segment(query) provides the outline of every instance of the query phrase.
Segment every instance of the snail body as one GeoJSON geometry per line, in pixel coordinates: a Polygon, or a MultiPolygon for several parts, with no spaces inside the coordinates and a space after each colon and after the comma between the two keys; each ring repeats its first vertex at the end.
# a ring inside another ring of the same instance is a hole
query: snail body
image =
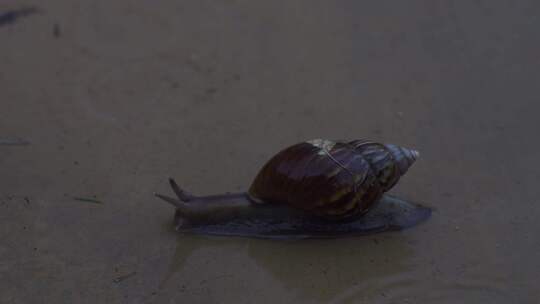
{"type": "Polygon", "coordinates": [[[205,234],[230,235],[275,238],[333,237],[402,229],[416,224],[428,218],[431,213],[430,209],[422,206],[385,195],[399,180],[420,155],[417,151],[393,145],[363,140],[339,141],[316,139],[293,145],[279,152],[264,165],[256,176],[247,192],[243,193],[197,197],[184,192],[171,178],[170,183],[179,199],[174,199],[163,195],[155,194],[178,208],[175,217],[177,230],[205,234]]]}

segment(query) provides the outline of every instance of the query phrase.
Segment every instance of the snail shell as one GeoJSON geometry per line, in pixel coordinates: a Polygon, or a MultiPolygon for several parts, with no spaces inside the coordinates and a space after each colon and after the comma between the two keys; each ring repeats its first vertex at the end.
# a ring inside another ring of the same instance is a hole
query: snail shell
{"type": "Polygon", "coordinates": [[[390,144],[383,144],[364,140],[342,141],[336,141],[321,139],[316,139],[290,146],[277,154],[266,163],[255,178],[248,192],[250,199],[256,203],[275,204],[285,204],[323,218],[331,220],[342,220],[353,219],[366,213],[381,197],[383,193],[391,189],[419,156],[419,152],[390,144]]]}

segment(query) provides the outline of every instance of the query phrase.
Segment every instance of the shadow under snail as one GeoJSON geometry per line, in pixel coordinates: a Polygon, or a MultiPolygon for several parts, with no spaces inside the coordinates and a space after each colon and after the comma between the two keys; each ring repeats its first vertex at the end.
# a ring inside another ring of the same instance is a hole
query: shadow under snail
{"type": "Polygon", "coordinates": [[[390,144],[383,144],[365,140],[339,141],[316,139],[293,145],[283,150],[270,159],[259,172],[247,192],[205,196],[194,196],[181,189],[173,179],[168,179],[178,199],[158,194],[154,195],[176,206],[175,225],[178,231],[198,234],[283,239],[314,238],[325,238],[368,234],[411,227],[429,218],[432,209],[385,194],[406,172],[419,156],[417,151],[390,144]]]}

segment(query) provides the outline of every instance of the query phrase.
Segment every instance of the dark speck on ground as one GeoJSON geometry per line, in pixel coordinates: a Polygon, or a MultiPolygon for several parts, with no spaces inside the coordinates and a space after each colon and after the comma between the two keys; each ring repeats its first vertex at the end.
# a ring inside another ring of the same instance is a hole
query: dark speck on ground
{"type": "Polygon", "coordinates": [[[61,30],[59,24],[55,23],[57,24],[54,24],[53,29],[53,36],[56,38],[60,38],[61,34],[61,30]]]}

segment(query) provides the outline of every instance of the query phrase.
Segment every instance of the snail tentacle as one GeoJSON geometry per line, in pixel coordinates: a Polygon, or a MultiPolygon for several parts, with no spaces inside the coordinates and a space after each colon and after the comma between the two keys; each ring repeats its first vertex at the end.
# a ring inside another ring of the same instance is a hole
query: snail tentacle
{"type": "Polygon", "coordinates": [[[178,212],[186,215],[194,213],[195,208],[190,202],[196,198],[196,197],[182,190],[178,185],[173,178],[169,178],[169,182],[178,199],[173,198],[168,196],[157,193],[154,193],[155,196],[171,204],[177,208],[178,212]]]}
{"type": "Polygon", "coordinates": [[[154,193],[155,196],[167,202],[176,207],[177,213],[182,215],[183,217],[190,218],[194,214],[197,212],[197,208],[193,205],[177,199],[172,198],[168,196],[159,194],[158,193],[154,193]]]}
{"type": "Polygon", "coordinates": [[[249,213],[252,207],[252,203],[245,192],[241,193],[229,193],[217,195],[200,196],[196,196],[189,194],[180,188],[173,178],[169,178],[169,182],[178,199],[167,196],[162,194],[154,193],[155,196],[175,206],[177,210],[177,218],[182,218],[182,223],[201,222],[209,222],[224,218],[233,218],[239,214],[244,213],[249,213]]]}
{"type": "Polygon", "coordinates": [[[181,189],[173,178],[169,178],[169,183],[171,187],[180,200],[186,202],[194,199],[196,197],[181,189]]]}
{"type": "Polygon", "coordinates": [[[194,203],[218,204],[222,201],[229,201],[233,199],[248,199],[246,192],[232,193],[228,192],[224,194],[212,195],[200,196],[191,194],[180,187],[173,178],[169,178],[169,183],[171,187],[177,196],[180,201],[191,204],[194,203]]]}
{"type": "Polygon", "coordinates": [[[183,206],[183,202],[180,201],[171,197],[165,195],[157,194],[159,193],[154,193],[154,197],[155,196],[165,201],[178,208],[184,207],[183,206]]]}

